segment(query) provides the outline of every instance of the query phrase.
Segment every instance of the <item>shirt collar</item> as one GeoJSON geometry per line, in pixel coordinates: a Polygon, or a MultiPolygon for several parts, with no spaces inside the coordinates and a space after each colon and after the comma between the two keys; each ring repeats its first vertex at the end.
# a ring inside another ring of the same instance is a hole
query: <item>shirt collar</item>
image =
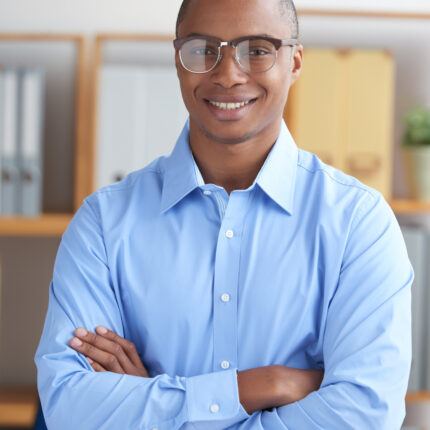
{"type": "Polygon", "coordinates": [[[165,159],[164,172],[164,177],[161,201],[161,213],[165,212],[181,200],[198,186],[198,180],[196,175],[195,162],[189,144],[189,121],[188,119],[183,129],[171,154],[165,159]]]}
{"type": "MultiPolygon", "coordinates": [[[[292,215],[294,193],[298,156],[298,149],[287,127],[283,120],[279,136],[268,155],[254,182],[248,189],[254,188],[256,182],[262,190],[283,209],[292,215]]],[[[165,159],[163,187],[161,201],[161,213],[165,212],[181,200],[196,188],[204,186],[204,181],[192,154],[189,143],[189,119],[185,125],[170,156],[165,159]]]]}
{"type": "Polygon", "coordinates": [[[294,194],[298,159],[298,149],[284,121],[282,121],[281,129],[278,138],[272,148],[267,157],[254,182],[256,182],[265,193],[282,208],[291,215],[293,212],[294,194]]]}

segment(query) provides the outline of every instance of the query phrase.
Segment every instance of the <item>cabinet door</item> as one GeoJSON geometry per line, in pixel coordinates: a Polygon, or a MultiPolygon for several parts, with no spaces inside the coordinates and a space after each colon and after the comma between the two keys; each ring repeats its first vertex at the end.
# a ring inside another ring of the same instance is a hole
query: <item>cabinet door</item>
{"type": "Polygon", "coordinates": [[[340,169],[345,169],[342,141],[342,113],[344,106],[343,91],[345,75],[343,70],[344,66],[340,52],[332,49],[325,49],[309,48],[304,50],[304,61],[301,75],[291,89],[284,117],[291,132],[296,142],[299,147],[314,153],[325,162],[340,169]]]}
{"type": "Polygon", "coordinates": [[[388,200],[391,196],[392,170],[392,137],[394,94],[394,66],[392,57],[388,52],[379,50],[351,50],[345,57],[347,64],[347,78],[348,86],[345,116],[345,141],[346,171],[368,185],[380,191],[388,200]]]}

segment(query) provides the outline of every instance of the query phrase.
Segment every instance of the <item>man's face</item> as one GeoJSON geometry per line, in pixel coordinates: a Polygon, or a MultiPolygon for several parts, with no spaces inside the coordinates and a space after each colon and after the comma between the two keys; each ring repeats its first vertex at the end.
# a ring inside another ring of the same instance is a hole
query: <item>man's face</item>
{"type": "MultiPolygon", "coordinates": [[[[302,55],[301,47],[283,47],[279,49],[275,66],[270,70],[261,74],[248,73],[239,67],[234,58],[234,48],[230,46],[220,48],[223,55],[222,61],[211,71],[203,74],[196,74],[183,69],[176,52],[176,65],[184,102],[189,112],[192,126],[196,125],[209,138],[222,143],[239,143],[259,135],[272,128],[279,130],[280,123],[290,87],[299,75],[302,55]],[[224,110],[211,104],[210,101],[225,103],[250,102],[246,105],[236,110],[224,110]]],[[[194,35],[210,36],[223,41],[231,41],[243,36],[264,35],[280,39],[287,39],[293,36],[287,18],[280,15],[279,0],[194,0],[189,6],[184,20],[179,27],[179,38],[194,35]]]]}

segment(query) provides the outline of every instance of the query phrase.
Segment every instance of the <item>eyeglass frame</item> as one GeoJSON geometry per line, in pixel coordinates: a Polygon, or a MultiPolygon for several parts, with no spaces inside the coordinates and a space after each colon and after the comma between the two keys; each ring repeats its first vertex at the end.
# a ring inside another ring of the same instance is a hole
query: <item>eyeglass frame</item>
{"type": "Polygon", "coordinates": [[[208,73],[214,69],[220,62],[223,57],[220,49],[224,46],[232,46],[235,50],[235,54],[234,58],[239,66],[248,73],[264,73],[272,69],[276,63],[278,51],[282,46],[290,46],[292,47],[298,44],[298,39],[294,38],[288,39],[281,39],[264,36],[245,36],[235,39],[232,41],[221,41],[215,38],[206,36],[193,35],[185,38],[178,38],[173,41],[174,47],[178,52],[180,61],[184,69],[192,73],[201,74],[208,73]],[[264,40],[272,43],[275,48],[275,57],[272,66],[266,70],[258,72],[253,72],[247,69],[241,64],[237,55],[237,45],[242,42],[247,40],[264,40]],[[218,58],[214,65],[208,71],[199,72],[188,69],[184,64],[181,54],[181,47],[187,42],[191,40],[195,40],[198,39],[202,39],[214,42],[218,44],[218,58]]]}

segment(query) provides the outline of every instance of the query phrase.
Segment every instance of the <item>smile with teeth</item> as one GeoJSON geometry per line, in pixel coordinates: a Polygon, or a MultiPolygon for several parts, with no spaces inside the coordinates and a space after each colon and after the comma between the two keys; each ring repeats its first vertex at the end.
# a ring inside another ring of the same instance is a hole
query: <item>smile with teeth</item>
{"type": "Polygon", "coordinates": [[[250,103],[250,100],[246,101],[233,103],[227,102],[228,103],[223,102],[219,102],[211,101],[209,99],[209,103],[214,106],[220,109],[225,110],[231,110],[238,109],[250,103]]]}

